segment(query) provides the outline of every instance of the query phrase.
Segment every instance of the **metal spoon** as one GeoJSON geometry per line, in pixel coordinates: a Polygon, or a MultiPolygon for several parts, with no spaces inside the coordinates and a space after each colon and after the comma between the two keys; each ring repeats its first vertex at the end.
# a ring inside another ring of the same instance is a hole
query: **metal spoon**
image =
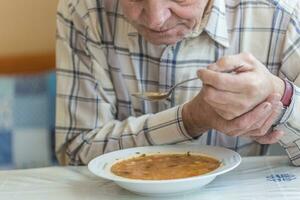
{"type": "MultiPolygon", "coordinates": [[[[166,92],[141,92],[130,94],[133,96],[137,98],[138,98],[149,101],[157,101],[167,99],[172,93],[176,87],[184,83],[195,80],[199,80],[199,77],[193,77],[195,78],[188,79],[183,81],[176,84],[172,87],[166,92]]],[[[244,66],[242,65],[240,65],[232,69],[220,71],[218,72],[225,73],[231,73],[235,72],[242,67],[244,66]]]]}

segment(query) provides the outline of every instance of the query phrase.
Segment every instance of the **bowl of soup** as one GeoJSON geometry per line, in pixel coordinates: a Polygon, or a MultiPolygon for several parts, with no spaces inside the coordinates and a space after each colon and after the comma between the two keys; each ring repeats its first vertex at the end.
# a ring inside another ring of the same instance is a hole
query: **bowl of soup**
{"type": "Polygon", "coordinates": [[[139,147],[121,150],[105,154],[95,158],[89,163],[88,167],[91,172],[97,176],[114,182],[121,187],[137,194],[149,196],[165,196],[181,194],[199,190],[204,186],[214,180],[217,176],[230,171],[237,167],[241,163],[241,158],[239,154],[231,150],[225,148],[194,144],[179,144],[177,145],[169,145],[157,146],[139,147]]]}

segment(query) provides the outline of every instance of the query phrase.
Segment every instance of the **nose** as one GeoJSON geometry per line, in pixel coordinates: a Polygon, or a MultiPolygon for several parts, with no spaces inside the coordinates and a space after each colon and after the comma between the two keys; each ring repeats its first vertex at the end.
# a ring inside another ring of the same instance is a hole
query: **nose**
{"type": "Polygon", "coordinates": [[[160,31],[163,27],[168,18],[171,16],[171,12],[168,6],[166,5],[165,5],[164,1],[160,0],[148,0],[145,6],[144,7],[145,20],[145,24],[151,29],[158,31],[160,31]]]}

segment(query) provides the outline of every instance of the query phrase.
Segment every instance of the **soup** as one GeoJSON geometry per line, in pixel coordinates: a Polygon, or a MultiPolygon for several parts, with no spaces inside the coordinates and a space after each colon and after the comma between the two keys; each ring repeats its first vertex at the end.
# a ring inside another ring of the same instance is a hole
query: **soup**
{"type": "Polygon", "coordinates": [[[111,171],[116,175],[127,178],[131,179],[154,180],[164,180],[184,178],[202,175],[210,172],[218,168],[221,164],[221,162],[213,158],[201,155],[192,155],[189,153],[184,154],[165,154],[143,155],[126,160],[118,162],[112,166],[111,171]]]}

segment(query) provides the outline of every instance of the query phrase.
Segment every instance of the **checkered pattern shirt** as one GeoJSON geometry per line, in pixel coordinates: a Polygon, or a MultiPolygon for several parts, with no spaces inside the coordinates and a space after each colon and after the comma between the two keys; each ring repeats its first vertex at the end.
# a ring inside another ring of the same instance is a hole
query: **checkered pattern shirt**
{"type": "MultiPolygon", "coordinates": [[[[142,101],[131,96],[132,93],[146,91],[166,91],[176,83],[196,76],[196,71],[216,61],[223,56],[237,54],[241,52],[250,52],[266,66],[270,72],[282,78],[287,77],[294,85],[294,93],[291,104],[283,114],[277,128],[285,130],[285,136],[281,139],[280,143],[287,152],[294,165],[300,165],[300,87],[300,64],[300,1],[291,0],[214,0],[204,16],[201,25],[184,39],[176,44],[156,46],[146,41],[124,17],[123,13],[118,0],[60,0],[57,18],[57,88],[56,149],[59,160],[66,164],[85,164],[98,155],[120,149],[138,146],[172,144],[193,141],[197,138],[191,138],[184,128],[181,113],[183,104],[193,98],[201,89],[201,80],[190,82],[176,89],[168,101],[152,102],[142,101]]],[[[199,144],[216,145],[233,149],[245,156],[264,154],[267,149],[265,145],[261,145],[248,138],[228,136],[215,130],[209,130],[196,139],[199,144]]]]}

